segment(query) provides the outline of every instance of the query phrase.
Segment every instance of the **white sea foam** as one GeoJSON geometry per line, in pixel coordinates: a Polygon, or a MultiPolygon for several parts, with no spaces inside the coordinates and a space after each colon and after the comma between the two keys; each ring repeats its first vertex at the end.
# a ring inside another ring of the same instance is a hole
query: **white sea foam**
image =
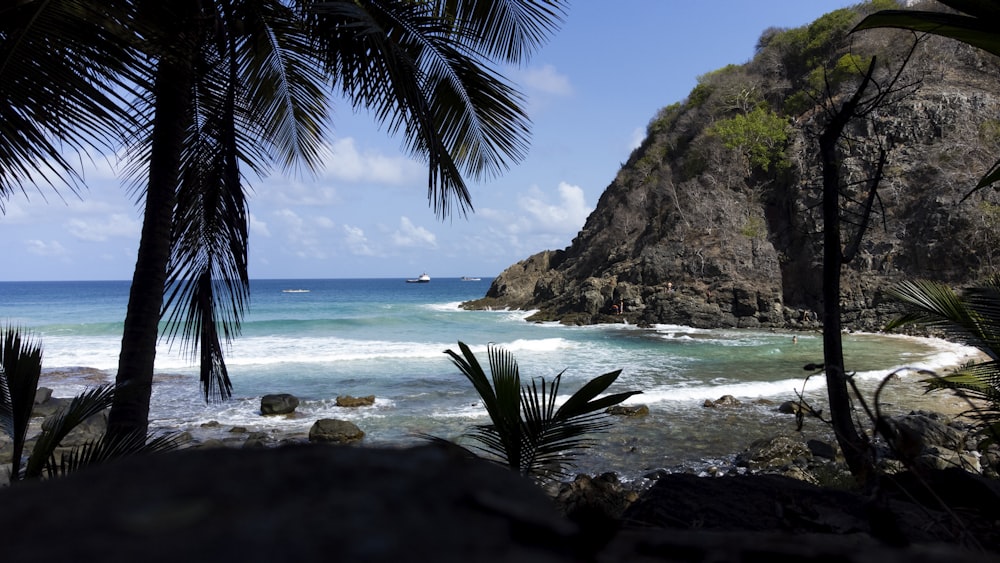
{"type": "Polygon", "coordinates": [[[560,338],[545,338],[541,339],[519,339],[502,344],[504,348],[512,352],[522,351],[529,352],[544,352],[576,347],[576,344],[566,339],[560,338]]]}
{"type": "Polygon", "coordinates": [[[437,303],[433,303],[423,306],[427,309],[435,311],[450,312],[457,312],[462,310],[460,307],[462,301],[453,301],[455,302],[437,303]]]}
{"type": "Polygon", "coordinates": [[[684,325],[664,324],[656,324],[652,327],[657,333],[672,334],[680,333],[685,334],[691,334],[708,333],[712,331],[705,329],[701,329],[684,325]]]}
{"type": "MultiPolygon", "coordinates": [[[[454,347],[454,343],[446,343],[375,340],[353,340],[341,338],[267,336],[269,337],[247,337],[236,340],[226,358],[227,364],[231,366],[276,365],[291,363],[314,363],[323,364],[384,359],[417,359],[440,358],[445,348],[454,347]]],[[[190,363],[185,358],[174,356],[165,358],[160,355],[157,359],[157,369],[181,369],[190,367],[190,363]]]]}
{"type": "MultiPolygon", "coordinates": [[[[797,391],[802,391],[805,379],[785,379],[785,380],[766,382],[744,382],[713,385],[673,386],[656,388],[644,390],[642,394],[631,397],[625,404],[634,404],[639,403],[646,404],[680,402],[692,402],[700,404],[706,400],[716,400],[725,395],[730,395],[738,399],[750,399],[766,397],[786,396],[792,399],[797,391]]],[[[825,382],[822,377],[812,378],[806,384],[809,390],[814,391],[825,387],[825,382]]]]}
{"type": "Polygon", "coordinates": [[[459,419],[463,418],[476,419],[483,419],[488,417],[488,413],[481,403],[468,403],[462,406],[451,408],[443,408],[435,409],[430,412],[430,416],[442,419],[459,419]]]}

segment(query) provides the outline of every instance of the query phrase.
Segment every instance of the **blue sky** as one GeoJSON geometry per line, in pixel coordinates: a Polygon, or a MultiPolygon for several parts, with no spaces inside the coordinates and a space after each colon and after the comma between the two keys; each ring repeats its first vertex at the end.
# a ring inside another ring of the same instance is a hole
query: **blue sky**
{"type": "MultiPolygon", "coordinates": [[[[354,114],[348,105],[335,106],[329,163],[314,179],[277,174],[252,182],[250,241],[251,278],[312,278],[415,277],[424,271],[433,277],[491,276],[541,250],[567,248],[622,164],[641,140],[647,124],[661,107],[683,100],[701,75],[725,65],[749,61],[761,32],[769,27],[797,27],[835,9],[855,4],[841,0],[623,0],[613,3],[579,0],[571,4],[564,25],[525,67],[505,70],[528,97],[528,112],[533,124],[529,157],[500,177],[471,187],[474,212],[441,221],[427,203],[425,169],[400,150],[401,140],[378,130],[368,114],[354,114]]],[[[58,196],[49,186],[11,198],[0,221],[0,239],[5,240],[5,268],[0,271],[0,281],[131,279],[139,236],[141,212],[106,161],[81,159],[88,187],[78,198],[64,189],[58,196]]]]}

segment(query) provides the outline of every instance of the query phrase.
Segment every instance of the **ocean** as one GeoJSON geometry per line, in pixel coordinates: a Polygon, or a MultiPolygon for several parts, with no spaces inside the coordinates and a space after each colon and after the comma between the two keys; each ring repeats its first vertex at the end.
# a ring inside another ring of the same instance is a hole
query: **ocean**
{"type": "MultiPolygon", "coordinates": [[[[825,402],[822,377],[806,378],[805,364],[822,361],[821,334],[755,330],[706,330],[667,325],[644,328],[622,324],[579,327],[527,322],[528,311],[462,311],[459,303],[484,296],[491,282],[436,278],[428,283],[407,283],[402,279],[252,280],[250,305],[239,335],[225,357],[235,389],[232,401],[206,404],[198,386],[197,367],[177,343],[163,341],[158,348],[149,428],[155,431],[185,430],[201,440],[235,427],[304,439],[312,422],[323,417],[351,420],[366,432],[365,445],[395,447],[420,443],[422,433],[452,439],[487,417],[473,389],[444,352],[465,341],[485,366],[490,343],[511,351],[517,360],[523,380],[563,373],[562,393],[567,395],[595,376],[618,369],[624,370],[610,391],[642,390],[625,404],[647,404],[651,414],[641,418],[616,418],[609,433],[595,435],[598,444],[576,460],[576,471],[592,473],[615,471],[628,480],[656,469],[696,469],[721,463],[755,439],[794,430],[794,417],[778,413],[775,406],[802,391],[821,408],[825,402]],[[301,400],[293,417],[263,417],[258,409],[262,395],[288,392],[301,400]],[[338,395],[376,396],[373,407],[347,410],[334,404],[338,395]],[[735,396],[743,406],[725,409],[706,408],[703,403],[726,395],[735,396]]],[[[30,332],[43,345],[43,385],[53,389],[55,397],[71,397],[89,386],[114,380],[129,285],[127,281],[81,282],[0,282],[0,324],[18,326],[30,332]]],[[[875,334],[844,334],[846,365],[867,390],[901,367],[941,370],[973,356],[974,350],[939,340],[875,334]]],[[[918,376],[901,372],[883,398],[886,408],[909,409],[908,401],[919,393],[918,376]]],[[[806,426],[822,432],[822,424],[811,420],[806,426]]]]}

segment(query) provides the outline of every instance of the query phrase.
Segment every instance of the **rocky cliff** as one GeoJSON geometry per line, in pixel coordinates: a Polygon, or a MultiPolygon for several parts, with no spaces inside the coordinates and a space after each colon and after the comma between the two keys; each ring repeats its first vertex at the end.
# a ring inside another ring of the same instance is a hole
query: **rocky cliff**
{"type": "Polygon", "coordinates": [[[1000,60],[955,42],[892,30],[849,32],[872,4],[835,11],[802,28],[765,30],[752,61],[704,74],[685,101],[663,108],[650,122],[645,140],[622,167],[569,247],[541,252],[506,269],[495,280],[484,298],[464,304],[466,308],[506,308],[537,310],[529,320],[558,320],[569,325],[627,321],[636,324],[676,323],[698,327],[817,327],[821,311],[822,218],[818,137],[833,111],[858,88],[867,65],[875,64],[874,85],[865,97],[869,112],[851,122],[839,145],[842,200],[841,227],[846,245],[863,222],[859,204],[874,181],[880,150],[887,155],[872,214],[853,260],[844,266],[841,297],[845,327],[876,331],[898,308],[882,297],[882,289],[903,278],[928,278],[960,286],[996,271],[1000,230],[1000,198],[990,189],[969,192],[1000,155],[1000,60]]]}

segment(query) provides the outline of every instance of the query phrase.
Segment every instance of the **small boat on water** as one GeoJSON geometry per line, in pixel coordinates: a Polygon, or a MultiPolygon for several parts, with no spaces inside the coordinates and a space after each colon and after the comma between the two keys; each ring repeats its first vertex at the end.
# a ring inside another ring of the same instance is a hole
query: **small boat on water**
{"type": "Polygon", "coordinates": [[[311,291],[308,289],[283,289],[282,292],[285,293],[307,293],[311,291]]]}
{"type": "Polygon", "coordinates": [[[477,277],[472,277],[464,276],[459,279],[462,281],[470,281],[468,282],[475,281],[481,281],[481,278],[477,277]]]}
{"type": "Polygon", "coordinates": [[[422,273],[418,278],[414,279],[407,279],[406,282],[409,283],[427,283],[431,281],[431,278],[426,273],[422,273]]]}

